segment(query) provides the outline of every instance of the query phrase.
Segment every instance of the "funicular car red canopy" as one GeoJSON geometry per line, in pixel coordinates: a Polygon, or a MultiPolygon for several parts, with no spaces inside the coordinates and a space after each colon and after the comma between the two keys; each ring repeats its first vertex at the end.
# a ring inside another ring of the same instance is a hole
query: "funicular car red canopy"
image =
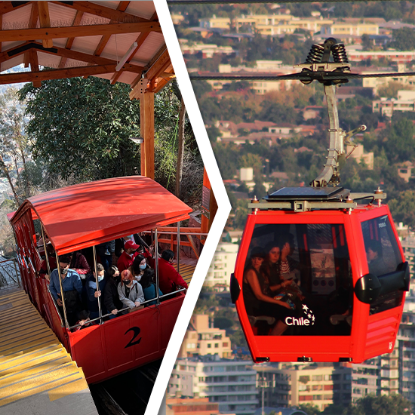
{"type": "Polygon", "coordinates": [[[191,208],[153,180],[143,176],[132,176],[109,179],[66,187],[41,194],[26,200],[13,215],[7,215],[13,227],[18,247],[18,260],[24,288],[39,311],[77,363],[82,368],[89,383],[95,383],[136,367],[161,358],[166,348],[184,297],[184,292],[179,292],[162,301],[108,321],[73,332],[64,325],[63,316],[59,316],[56,305],[50,293],[47,280],[39,277],[40,259],[37,249],[34,224],[33,220],[38,218],[58,255],[89,247],[127,235],[188,219],[191,208]]]}
{"type": "Polygon", "coordinates": [[[160,223],[164,225],[187,219],[192,209],[156,182],[146,177],[140,176],[132,176],[107,179],[99,181],[79,184],[43,193],[28,199],[22,204],[11,220],[14,225],[28,209],[32,208],[41,221],[48,236],[59,255],[111,240],[126,234],[130,231],[137,232],[154,227],[160,223]]]}

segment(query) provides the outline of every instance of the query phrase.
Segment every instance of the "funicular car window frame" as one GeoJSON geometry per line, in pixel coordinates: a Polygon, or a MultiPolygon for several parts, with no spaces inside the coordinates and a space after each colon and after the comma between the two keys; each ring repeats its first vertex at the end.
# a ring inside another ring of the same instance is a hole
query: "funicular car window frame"
{"type": "MultiPolygon", "coordinates": [[[[386,247],[384,235],[386,234],[388,243],[395,259],[393,267],[385,268],[385,273],[383,274],[375,275],[378,277],[387,273],[395,271],[401,262],[401,258],[399,249],[388,215],[384,215],[372,219],[366,220],[361,222],[362,233],[365,247],[365,251],[367,251],[369,242],[373,240],[379,240],[383,249],[386,247]],[[384,221],[384,225],[380,226],[379,220],[384,221]],[[385,227],[385,231],[381,230],[385,227]]],[[[374,303],[370,305],[370,310],[369,315],[373,315],[385,311],[401,306],[403,298],[404,292],[400,290],[380,296],[374,303]]],[[[365,260],[369,270],[369,265],[366,257],[365,260]]]]}
{"type": "MultiPolygon", "coordinates": [[[[336,301],[331,298],[337,293],[340,288],[346,287],[344,291],[341,303],[345,308],[336,312],[343,312],[349,311],[348,317],[352,315],[353,295],[353,287],[350,255],[347,243],[344,224],[334,223],[309,224],[305,223],[267,224],[255,224],[245,263],[244,271],[248,269],[250,265],[252,251],[254,247],[261,247],[265,253],[267,245],[272,242],[276,242],[282,234],[291,239],[293,249],[289,255],[303,269],[299,273],[299,286],[305,297],[305,305],[309,296],[315,303],[318,297],[331,305],[326,309],[329,313],[337,307],[331,304],[336,301]],[[317,270],[321,271],[316,278],[327,278],[326,284],[330,281],[330,290],[326,287],[318,293],[313,288],[313,272],[317,271],[316,263],[313,264],[313,254],[316,261],[318,252],[318,260],[324,265],[326,258],[320,258],[322,253],[331,256],[332,262],[330,268],[317,270]],[[325,235],[325,244],[317,246],[318,232],[325,235]],[[333,282],[329,276],[330,271],[334,273],[333,282]],[[311,231],[314,231],[314,237],[311,236],[311,231]]],[[[332,335],[351,336],[351,325],[347,323],[346,316],[341,322],[341,329],[332,327],[328,323],[323,323],[319,332],[313,331],[309,333],[293,330],[288,335],[302,336],[307,335],[332,335]]],[[[303,310],[304,318],[307,318],[307,311],[303,310]]],[[[315,317],[310,308],[311,318],[315,317]]],[[[322,307],[319,316],[323,316],[322,307]]],[[[330,316],[324,316],[328,322],[330,316]]],[[[258,332],[254,335],[265,335],[258,332]]]]}

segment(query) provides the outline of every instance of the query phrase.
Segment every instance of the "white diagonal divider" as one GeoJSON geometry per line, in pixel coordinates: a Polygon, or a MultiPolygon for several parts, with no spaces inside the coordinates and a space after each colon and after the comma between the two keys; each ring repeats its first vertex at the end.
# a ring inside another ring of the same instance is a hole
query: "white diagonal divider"
{"type": "Polygon", "coordinates": [[[164,37],[177,80],[205,167],[218,205],[218,209],[202,252],[197,264],[193,277],[179,314],[164,357],[146,410],[145,415],[153,415],[158,413],[159,409],[161,414],[165,413],[165,408],[159,408],[166,391],[171,373],[197,300],[205,278],[228,217],[231,207],[211,145],[205,127],[186,67],[175,31],[166,0],[155,0],[154,3],[164,37]]]}

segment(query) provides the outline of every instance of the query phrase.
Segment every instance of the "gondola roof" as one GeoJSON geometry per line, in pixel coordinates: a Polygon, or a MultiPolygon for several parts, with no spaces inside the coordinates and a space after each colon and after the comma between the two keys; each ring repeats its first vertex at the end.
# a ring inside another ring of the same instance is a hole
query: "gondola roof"
{"type": "Polygon", "coordinates": [[[121,237],[127,234],[141,231],[187,219],[192,209],[167,190],[153,180],[143,176],[131,176],[114,178],[79,184],[43,193],[26,200],[9,220],[15,225],[28,209],[33,209],[35,216],[40,219],[49,238],[58,254],[67,253],[121,237]]]}

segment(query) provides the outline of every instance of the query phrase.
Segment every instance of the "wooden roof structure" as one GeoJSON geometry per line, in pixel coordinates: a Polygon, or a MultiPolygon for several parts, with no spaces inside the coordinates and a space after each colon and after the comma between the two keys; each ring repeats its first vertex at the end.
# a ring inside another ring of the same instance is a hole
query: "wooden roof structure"
{"type": "Polygon", "coordinates": [[[4,74],[0,75],[0,84],[32,82],[34,86],[40,86],[43,80],[86,76],[96,76],[107,79],[112,83],[119,82],[129,84],[132,90],[129,98],[140,98],[143,88],[139,83],[142,77],[146,79],[145,92],[156,92],[160,91],[174,75],[173,70],[153,2],[146,1],[3,1],[0,4],[0,56],[1,72],[21,64],[26,68],[25,72],[4,74]],[[40,67],[51,68],[40,71],[40,67]]]}
{"type": "Polygon", "coordinates": [[[141,174],[154,179],[154,94],[160,91],[175,75],[156,13],[153,1],[0,1],[0,72],[24,64],[25,70],[17,73],[0,74],[0,85],[27,82],[32,82],[33,86],[40,87],[42,81],[65,78],[95,76],[109,80],[113,84],[117,82],[125,83],[131,86],[130,99],[140,99],[140,129],[144,142],[141,146],[141,174]]]}

